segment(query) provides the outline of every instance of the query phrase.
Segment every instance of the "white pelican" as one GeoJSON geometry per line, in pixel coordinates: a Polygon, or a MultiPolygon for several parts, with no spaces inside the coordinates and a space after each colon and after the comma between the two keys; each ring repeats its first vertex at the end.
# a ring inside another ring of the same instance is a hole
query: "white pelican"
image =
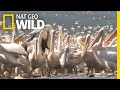
{"type": "Polygon", "coordinates": [[[55,31],[53,29],[50,33],[51,35],[50,48],[50,53],[49,53],[47,58],[47,62],[49,69],[50,73],[52,73],[52,70],[55,69],[59,69],[61,67],[60,64],[58,55],[55,53],[54,48],[54,42],[55,38],[54,37],[55,31]]]}
{"type": "Polygon", "coordinates": [[[17,59],[18,64],[19,63],[23,65],[15,68],[15,74],[17,75],[22,73],[19,71],[23,71],[25,73],[29,73],[31,70],[30,64],[28,58],[22,55],[17,59]]]}
{"type": "Polygon", "coordinates": [[[19,59],[21,55],[28,56],[28,54],[26,50],[20,45],[16,43],[0,43],[0,58],[1,56],[0,62],[5,65],[3,66],[7,66],[7,68],[9,68],[23,66],[23,64],[22,64],[17,61],[18,57],[19,59]]]}
{"type": "MultiPolygon", "coordinates": [[[[43,76],[43,71],[46,58],[45,54],[43,53],[40,45],[42,43],[38,42],[41,41],[36,39],[38,38],[35,38],[33,43],[35,43],[33,45],[32,52],[29,53],[29,58],[31,69],[31,74],[32,72],[33,71],[37,68],[42,68],[42,69],[41,72],[42,70],[41,76],[43,76]]],[[[39,36],[39,38],[40,38],[40,37],[39,36]]]]}
{"type": "Polygon", "coordinates": [[[58,46],[57,51],[59,59],[61,55],[63,53],[62,46],[63,45],[61,45],[64,38],[63,27],[61,27],[59,28],[58,41],[58,46]]]}
{"type": "Polygon", "coordinates": [[[51,27],[52,29],[51,25],[46,25],[43,30],[40,31],[39,34],[38,38],[34,39],[34,43],[33,41],[34,45],[32,47],[34,48],[31,48],[31,45],[28,49],[29,53],[29,57],[30,65],[32,69],[31,73],[34,69],[39,68],[43,69],[40,71],[42,71],[41,76],[43,75],[43,71],[45,70],[43,70],[46,64],[45,65],[47,56],[45,53],[47,48],[48,50],[50,47],[50,42],[51,36],[50,38],[51,27]]]}
{"type": "Polygon", "coordinates": [[[27,56],[28,54],[26,50],[20,45],[16,43],[0,43],[0,51],[4,51],[3,52],[16,54],[23,55],[27,56]]]}
{"type": "MultiPolygon", "coordinates": [[[[88,45],[86,44],[88,44],[90,39],[89,40],[90,36],[91,35],[87,35],[86,37],[86,41],[84,47],[81,52],[80,52],[75,55],[75,54],[70,52],[69,41],[69,36],[68,34],[66,40],[67,38],[66,42],[67,40],[67,45],[65,47],[64,53],[62,55],[60,61],[61,66],[64,68],[66,68],[70,70],[71,69],[76,69],[76,65],[78,65],[83,62],[83,59],[87,50],[88,45]]],[[[76,72],[75,71],[75,73],[76,73],[76,72]]]]}
{"type": "MultiPolygon", "coordinates": [[[[102,46],[102,41],[104,40],[103,35],[104,37],[104,33],[103,30],[100,30],[97,36],[93,42],[89,47],[89,48],[93,46],[92,50],[93,52],[93,56],[94,60],[93,58],[94,62],[96,62],[96,65],[94,67],[97,68],[99,66],[103,66],[99,68],[103,69],[106,69],[110,71],[110,70],[115,71],[116,69],[116,60],[117,62],[116,57],[116,48],[114,47],[106,47],[102,46]],[[96,43],[97,42],[99,43],[96,43]]],[[[90,67],[93,67],[93,65],[92,63],[92,66],[90,67]]]]}

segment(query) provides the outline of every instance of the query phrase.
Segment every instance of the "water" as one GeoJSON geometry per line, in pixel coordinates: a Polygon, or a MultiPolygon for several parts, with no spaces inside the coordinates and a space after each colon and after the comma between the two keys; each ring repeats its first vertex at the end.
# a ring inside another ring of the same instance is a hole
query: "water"
{"type": "MultiPolygon", "coordinates": [[[[26,14],[24,13],[28,14],[32,13],[37,14],[39,15],[39,19],[40,19],[44,20],[47,25],[47,23],[51,24],[56,23],[56,25],[63,25],[63,23],[65,27],[70,27],[74,25],[75,21],[78,21],[79,23],[79,25],[84,26],[84,25],[86,26],[91,25],[89,26],[94,26],[101,25],[99,26],[113,25],[114,28],[116,28],[116,11],[0,11],[0,15],[1,17],[3,13],[11,13],[18,14],[22,13],[20,14],[26,14]]],[[[1,21],[3,19],[1,18],[0,18],[1,21]]]]}
{"type": "MultiPolygon", "coordinates": [[[[3,13],[7,13],[22,14],[38,14],[39,16],[38,20],[39,19],[41,19],[45,21],[45,24],[51,24],[55,30],[58,30],[58,25],[63,25],[67,30],[67,32],[75,34],[73,32],[73,31],[78,32],[78,31],[80,32],[84,31],[86,33],[88,31],[90,30],[86,29],[87,26],[87,28],[90,27],[93,27],[90,29],[94,30],[97,27],[101,27],[105,26],[105,27],[109,29],[105,30],[106,34],[107,33],[111,26],[112,30],[111,31],[116,29],[116,11],[0,11],[0,17],[3,13]],[[74,23],[77,21],[77,24],[74,23]]],[[[25,29],[27,30],[21,30],[26,34],[27,34],[31,32],[32,31],[34,30],[29,30],[25,29]]],[[[8,34],[12,34],[11,33],[8,29],[8,34]]],[[[12,23],[8,22],[6,23],[10,24],[12,23]]],[[[0,19],[1,21],[2,19],[2,18],[1,16],[0,19]]],[[[94,33],[94,31],[91,32],[94,33]]],[[[109,33],[111,33],[110,31],[109,33]]]]}

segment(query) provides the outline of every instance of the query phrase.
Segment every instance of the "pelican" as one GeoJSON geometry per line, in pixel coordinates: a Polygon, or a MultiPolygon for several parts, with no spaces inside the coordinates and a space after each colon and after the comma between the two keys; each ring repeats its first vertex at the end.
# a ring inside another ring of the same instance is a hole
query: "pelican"
{"type": "Polygon", "coordinates": [[[16,43],[0,43],[0,58],[1,56],[0,62],[6,66],[8,67],[6,68],[9,68],[23,66],[22,64],[17,61],[18,57],[19,59],[21,55],[26,56],[28,56],[28,54],[26,50],[20,45],[16,43]]]}
{"type": "Polygon", "coordinates": [[[41,47],[44,53],[45,51],[45,50],[50,48],[50,33],[49,35],[51,28],[52,30],[52,26],[49,24],[45,25],[45,27],[41,30],[35,30],[32,32],[30,34],[29,38],[25,40],[22,44],[22,45],[28,52],[32,50],[32,46],[28,44],[30,43],[29,42],[33,40],[35,38],[39,36],[40,32],[42,32],[46,33],[46,36],[42,35],[41,39],[42,39],[41,43],[41,47]]]}
{"type": "MultiPolygon", "coordinates": [[[[78,54],[70,53],[70,47],[69,47],[69,35],[68,34],[66,39],[68,39],[66,40],[67,41],[67,45],[65,46],[64,53],[62,55],[60,60],[60,63],[63,68],[68,68],[69,69],[71,68],[71,69],[73,68],[76,69],[76,65],[78,65],[83,62],[83,59],[87,50],[88,45],[87,45],[89,41],[90,36],[88,35],[86,36],[86,41],[84,47],[81,52],[77,53],[78,54]]],[[[75,70],[76,71],[76,70],[75,70]]],[[[76,72],[75,73],[76,73],[76,72]]]]}
{"type": "MultiPolygon", "coordinates": [[[[89,47],[91,47],[94,45],[93,43],[92,44],[90,43],[90,45],[89,45],[86,53],[85,56],[83,57],[83,59],[86,64],[88,68],[88,75],[91,70],[91,73],[93,73],[93,68],[97,68],[97,66],[101,66],[101,63],[99,61],[93,58],[93,53],[92,50],[89,50],[89,47]]],[[[100,34],[103,33],[103,32],[100,33],[100,34]]],[[[101,30],[102,31],[102,30],[101,30]]],[[[98,36],[98,35],[97,36],[98,36]]],[[[95,40],[94,40],[95,41],[95,40]]]]}
{"type": "MultiPolygon", "coordinates": [[[[117,64],[117,53],[116,53],[116,47],[109,47],[109,46],[108,47],[101,47],[101,46],[98,46],[96,50],[97,50],[96,56],[98,56],[99,55],[100,57],[97,57],[99,60],[100,58],[104,59],[108,67],[112,70],[112,72],[116,71],[116,64],[117,64]],[[97,55],[97,54],[99,54],[97,55]]],[[[116,31],[112,33],[109,39],[111,39],[111,37],[115,37],[115,33],[116,33],[116,31]]],[[[100,43],[102,43],[102,41],[100,43]]],[[[99,37],[96,37],[99,38],[99,37]]],[[[109,40],[108,40],[109,41],[109,40]]]]}
{"type": "MultiPolygon", "coordinates": [[[[88,49],[90,49],[93,45],[96,46],[94,45],[95,43],[98,44],[103,48],[109,49],[113,47],[106,46],[105,44],[109,45],[107,44],[113,39],[112,43],[114,40],[115,42],[114,38],[116,37],[117,33],[116,29],[115,31],[114,31],[108,36],[104,39],[105,35],[103,31],[103,29],[102,27],[99,31],[98,35],[96,37],[91,44],[88,49]],[[98,43],[96,43],[97,41],[98,43]],[[99,41],[100,42],[98,42],[98,41],[99,41]]],[[[117,48],[114,48],[114,52],[116,49],[117,48]]]]}
{"type": "Polygon", "coordinates": [[[87,58],[84,59],[88,67],[93,68],[97,68],[103,70],[112,71],[110,70],[115,71],[116,69],[116,53],[115,48],[111,47],[103,47],[102,44],[103,39],[104,40],[103,36],[104,38],[104,34],[103,29],[101,29],[96,37],[89,47],[88,50],[88,56],[92,56],[92,58],[88,60],[87,58]],[[90,51],[90,49],[92,46],[92,51],[90,51]],[[97,42],[99,43],[96,43],[97,42]]]}
{"type": "MultiPolygon", "coordinates": [[[[18,59],[17,57],[17,62],[21,64],[22,64],[22,66],[16,67],[15,67],[14,71],[15,69],[15,73],[16,75],[20,74],[20,71],[23,71],[25,73],[29,73],[30,71],[30,66],[28,58],[28,55],[24,56],[25,55],[21,55],[18,59]]],[[[17,43],[22,46],[26,51],[27,49],[28,43],[25,39],[25,38],[24,34],[22,34],[17,37],[15,37],[15,29],[13,30],[12,43],[17,43]]]]}
{"type": "Polygon", "coordinates": [[[29,53],[29,57],[30,65],[32,69],[32,71],[31,72],[37,68],[41,68],[41,76],[43,76],[43,72],[45,68],[46,65],[48,65],[44,63],[46,63],[47,54],[46,56],[46,50],[47,48],[49,53],[49,49],[50,45],[49,47],[50,43],[49,45],[51,37],[50,36],[50,32],[52,27],[50,26],[52,25],[46,25],[43,30],[42,29],[39,33],[39,36],[36,38],[34,38],[34,43],[33,41],[34,44],[31,48],[31,45],[28,49],[29,53]]]}
{"type": "Polygon", "coordinates": [[[49,31],[53,28],[52,27],[50,24],[47,24],[47,26],[46,24],[42,30],[41,29],[39,30],[37,29],[36,31],[36,29],[28,35],[28,37],[25,41],[25,37],[22,33],[19,37],[15,38],[14,42],[15,40],[16,43],[23,42],[19,44],[21,45],[21,46],[25,48],[25,50],[26,50],[30,51],[28,49],[31,47],[29,42],[31,41],[36,37],[38,37],[40,32],[43,31],[47,33],[47,37],[42,36],[45,38],[43,39],[42,40],[42,49],[44,49],[43,52],[44,50],[45,52],[45,48],[49,48],[50,44],[49,40],[50,41],[49,31]],[[30,47],[29,48],[29,46],[30,46],[30,47]]]}
{"type": "Polygon", "coordinates": [[[54,42],[55,38],[54,37],[55,31],[53,30],[52,29],[50,33],[51,35],[50,48],[50,52],[47,57],[47,62],[49,69],[50,73],[52,73],[52,70],[57,69],[59,69],[61,67],[60,64],[58,55],[55,53],[54,48],[54,42]]]}
{"type": "Polygon", "coordinates": [[[32,36],[31,36],[27,39],[26,40],[24,34],[22,34],[20,35],[14,39],[14,42],[19,44],[27,51],[28,46],[29,48],[30,42],[36,35],[36,34],[32,36]]]}
{"type": "Polygon", "coordinates": [[[27,56],[28,54],[26,50],[20,45],[16,43],[0,43],[0,51],[7,52],[8,53],[12,53],[16,54],[23,55],[27,56]]]}
{"type": "Polygon", "coordinates": [[[17,60],[18,63],[22,64],[22,66],[16,67],[15,70],[15,74],[17,75],[21,74],[21,70],[22,71],[25,73],[29,73],[31,70],[30,64],[28,58],[25,56],[21,55],[17,60]]]}
{"type": "Polygon", "coordinates": [[[59,31],[58,40],[58,48],[57,49],[58,57],[59,59],[62,53],[63,53],[62,46],[63,45],[61,45],[64,38],[63,34],[64,36],[63,31],[63,27],[61,27],[63,26],[59,27],[59,31]]]}
{"type": "Polygon", "coordinates": [[[40,45],[42,43],[38,42],[41,41],[36,39],[38,38],[35,38],[33,44],[34,42],[32,52],[29,53],[29,58],[31,69],[31,74],[33,70],[34,71],[36,68],[40,68],[41,67],[42,68],[41,72],[42,70],[41,76],[43,76],[43,71],[45,63],[46,56],[45,55],[42,51],[40,45]]]}
{"type": "MultiPolygon", "coordinates": [[[[44,33],[46,33],[46,36],[42,35],[41,38],[42,39],[41,44],[42,51],[45,52],[46,48],[49,49],[50,47],[50,38],[51,40],[50,33],[49,35],[51,28],[52,30],[52,26],[48,24],[46,25],[45,26],[42,30],[33,30],[35,31],[31,32],[29,38],[25,41],[29,42],[35,38],[38,37],[41,31],[44,33]]],[[[32,51],[33,46],[31,45],[27,47],[27,51],[30,52],[32,51]]]]}
{"type": "Polygon", "coordinates": [[[33,40],[32,50],[29,52],[28,60],[29,59],[31,69],[31,73],[30,74],[32,73],[33,69],[33,64],[34,66],[33,61],[34,61],[36,57],[36,53],[37,49],[36,51],[37,43],[36,38],[34,39],[33,40]]]}

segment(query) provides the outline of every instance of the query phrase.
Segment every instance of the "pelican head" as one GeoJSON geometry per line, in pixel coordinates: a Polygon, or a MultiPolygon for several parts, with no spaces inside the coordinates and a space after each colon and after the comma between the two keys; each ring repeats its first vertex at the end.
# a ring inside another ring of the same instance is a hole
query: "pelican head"
{"type": "Polygon", "coordinates": [[[77,43],[83,46],[84,46],[85,40],[82,36],[78,36],[77,39],[77,43]]]}
{"type": "Polygon", "coordinates": [[[60,64],[63,68],[65,66],[66,58],[67,58],[67,54],[69,51],[68,43],[65,47],[64,52],[61,57],[60,62],[60,64]]]}
{"type": "Polygon", "coordinates": [[[90,49],[94,44],[100,40],[101,37],[102,39],[105,35],[104,30],[103,32],[104,28],[101,28],[98,33],[96,37],[92,43],[89,47],[88,49],[90,49]]]}
{"type": "Polygon", "coordinates": [[[63,33],[64,28],[61,26],[59,26],[59,34],[62,40],[63,40],[64,36],[64,31],[63,33]]]}
{"type": "Polygon", "coordinates": [[[84,58],[85,55],[89,45],[90,41],[90,35],[89,33],[86,37],[86,38],[85,42],[84,47],[81,54],[81,58],[84,58]]]}
{"type": "Polygon", "coordinates": [[[90,43],[90,34],[87,34],[86,36],[86,40],[84,45],[88,47],[90,43]]]}
{"type": "Polygon", "coordinates": [[[69,44],[69,42],[70,36],[68,35],[67,34],[66,39],[65,45],[69,44]]]}
{"type": "Polygon", "coordinates": [[[39,39],[38,39],[42,49],[42,52],[45,52],[46,49],[50,49],[50,44],[51,34],[52,26],[49,24],[45,25],[45,26],[41,31],[39,34],[39,39]]]}
{"type": "Polygon", "coordinates": [[[50,24],[46,24],[43,29],[43,30],[47,31],[45,30],[52,30],[52,26],[50,24]]]}
{"type": "Polygon", "coordinates": [[[37,55],[37,38],[34,38],[33,40],[34,46],[33,44],[34,50],[35,59],[36,59],[37,55]]]}
{"type": "Polygon", "coordinates": [[[104,44],[106,45],[113,39],[117,36],[117,30],[114,31],[104,39],[104,44]]]}
{"type": "Polygon", "coordinates": [[[50,44],[50,51],[53,51],[54,47],[54,39],[55,31],[52,29],[50,33],[50,39],[51,37],[50,44]]]}
{"type": "MultiPolygon", "coordinates": [[[[55,37],[54,36],[55,34],[55,30],[52,29],[50,33],[51,37],[55,37]]],[[[53,38],[51,38],[51,39],[52,39],[53,38]]]]}

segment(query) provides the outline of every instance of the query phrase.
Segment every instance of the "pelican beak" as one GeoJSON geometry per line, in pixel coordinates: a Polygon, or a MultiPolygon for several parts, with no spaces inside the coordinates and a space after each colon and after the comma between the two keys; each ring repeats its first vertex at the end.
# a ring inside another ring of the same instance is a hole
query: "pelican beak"
{"type": "Polygon", "coordinates": [[[51,38],[50,43],[50,51],[54,50],[53,49],[54,43],[55,36],[54,38],[55,34],[55,31],[52,29],[50,33],[50,38],[51,36],[50,40],[51,38]]]}
{"type": "Polygon", "coordinates": [[[66,39],[66,43],[64,44],[68,45],[69,43],[69,35],[67,35],[66,39]]]}
{"type": "Polygon", "coordinates": [[[62,40],[63,38],[63,33],[61,32],[59,32],[59,36],[60,36],[62,40]]]}
{"type": "Polygon", "coordinates": [[[100,30],[96,37],[89,47],[88,49],[90,49],[95,43],[99,41],[100,38],[104,36],[103,28],[101,29],[100,30]]]}
{"type": "Polygon", "coordinates": [[[79,41],[82,46],[84,46],[85,43],[83,39],[79,39],[81,40],[79,41]]]}
{"type": "Polygon", "coordinates": [[[35,42],[35,58],[36,60],[37,52],[37,40],[36,38],[34,44],[35,42]]]}
{"type": "Polygon", "coordinates": [[[62,40],[64,39],[63,27],[61,27],[60,30],[59,34],[62,40]]]}
{"type": "Polygon", "coordinates": [[[88,47],[90,45],[88,44],[90,41],[90,35],[89,33],[86,37],[86,38],[83,50],[81,54],[81,58],[84,58],[85,55],[88,47]]]}
{"type": "Polygon", "coordinates": [[[87,47],[89,46],[90,40],[90,35],[89,33],[86,37],[86,40],[84,45],[87,47]]]}
{"type": "Polygon", "coordinates": [[[104,39],[104,44],[106,45],[113,39],[117,36],[117,30],[114,31],[108,36],[104,39]]]}

